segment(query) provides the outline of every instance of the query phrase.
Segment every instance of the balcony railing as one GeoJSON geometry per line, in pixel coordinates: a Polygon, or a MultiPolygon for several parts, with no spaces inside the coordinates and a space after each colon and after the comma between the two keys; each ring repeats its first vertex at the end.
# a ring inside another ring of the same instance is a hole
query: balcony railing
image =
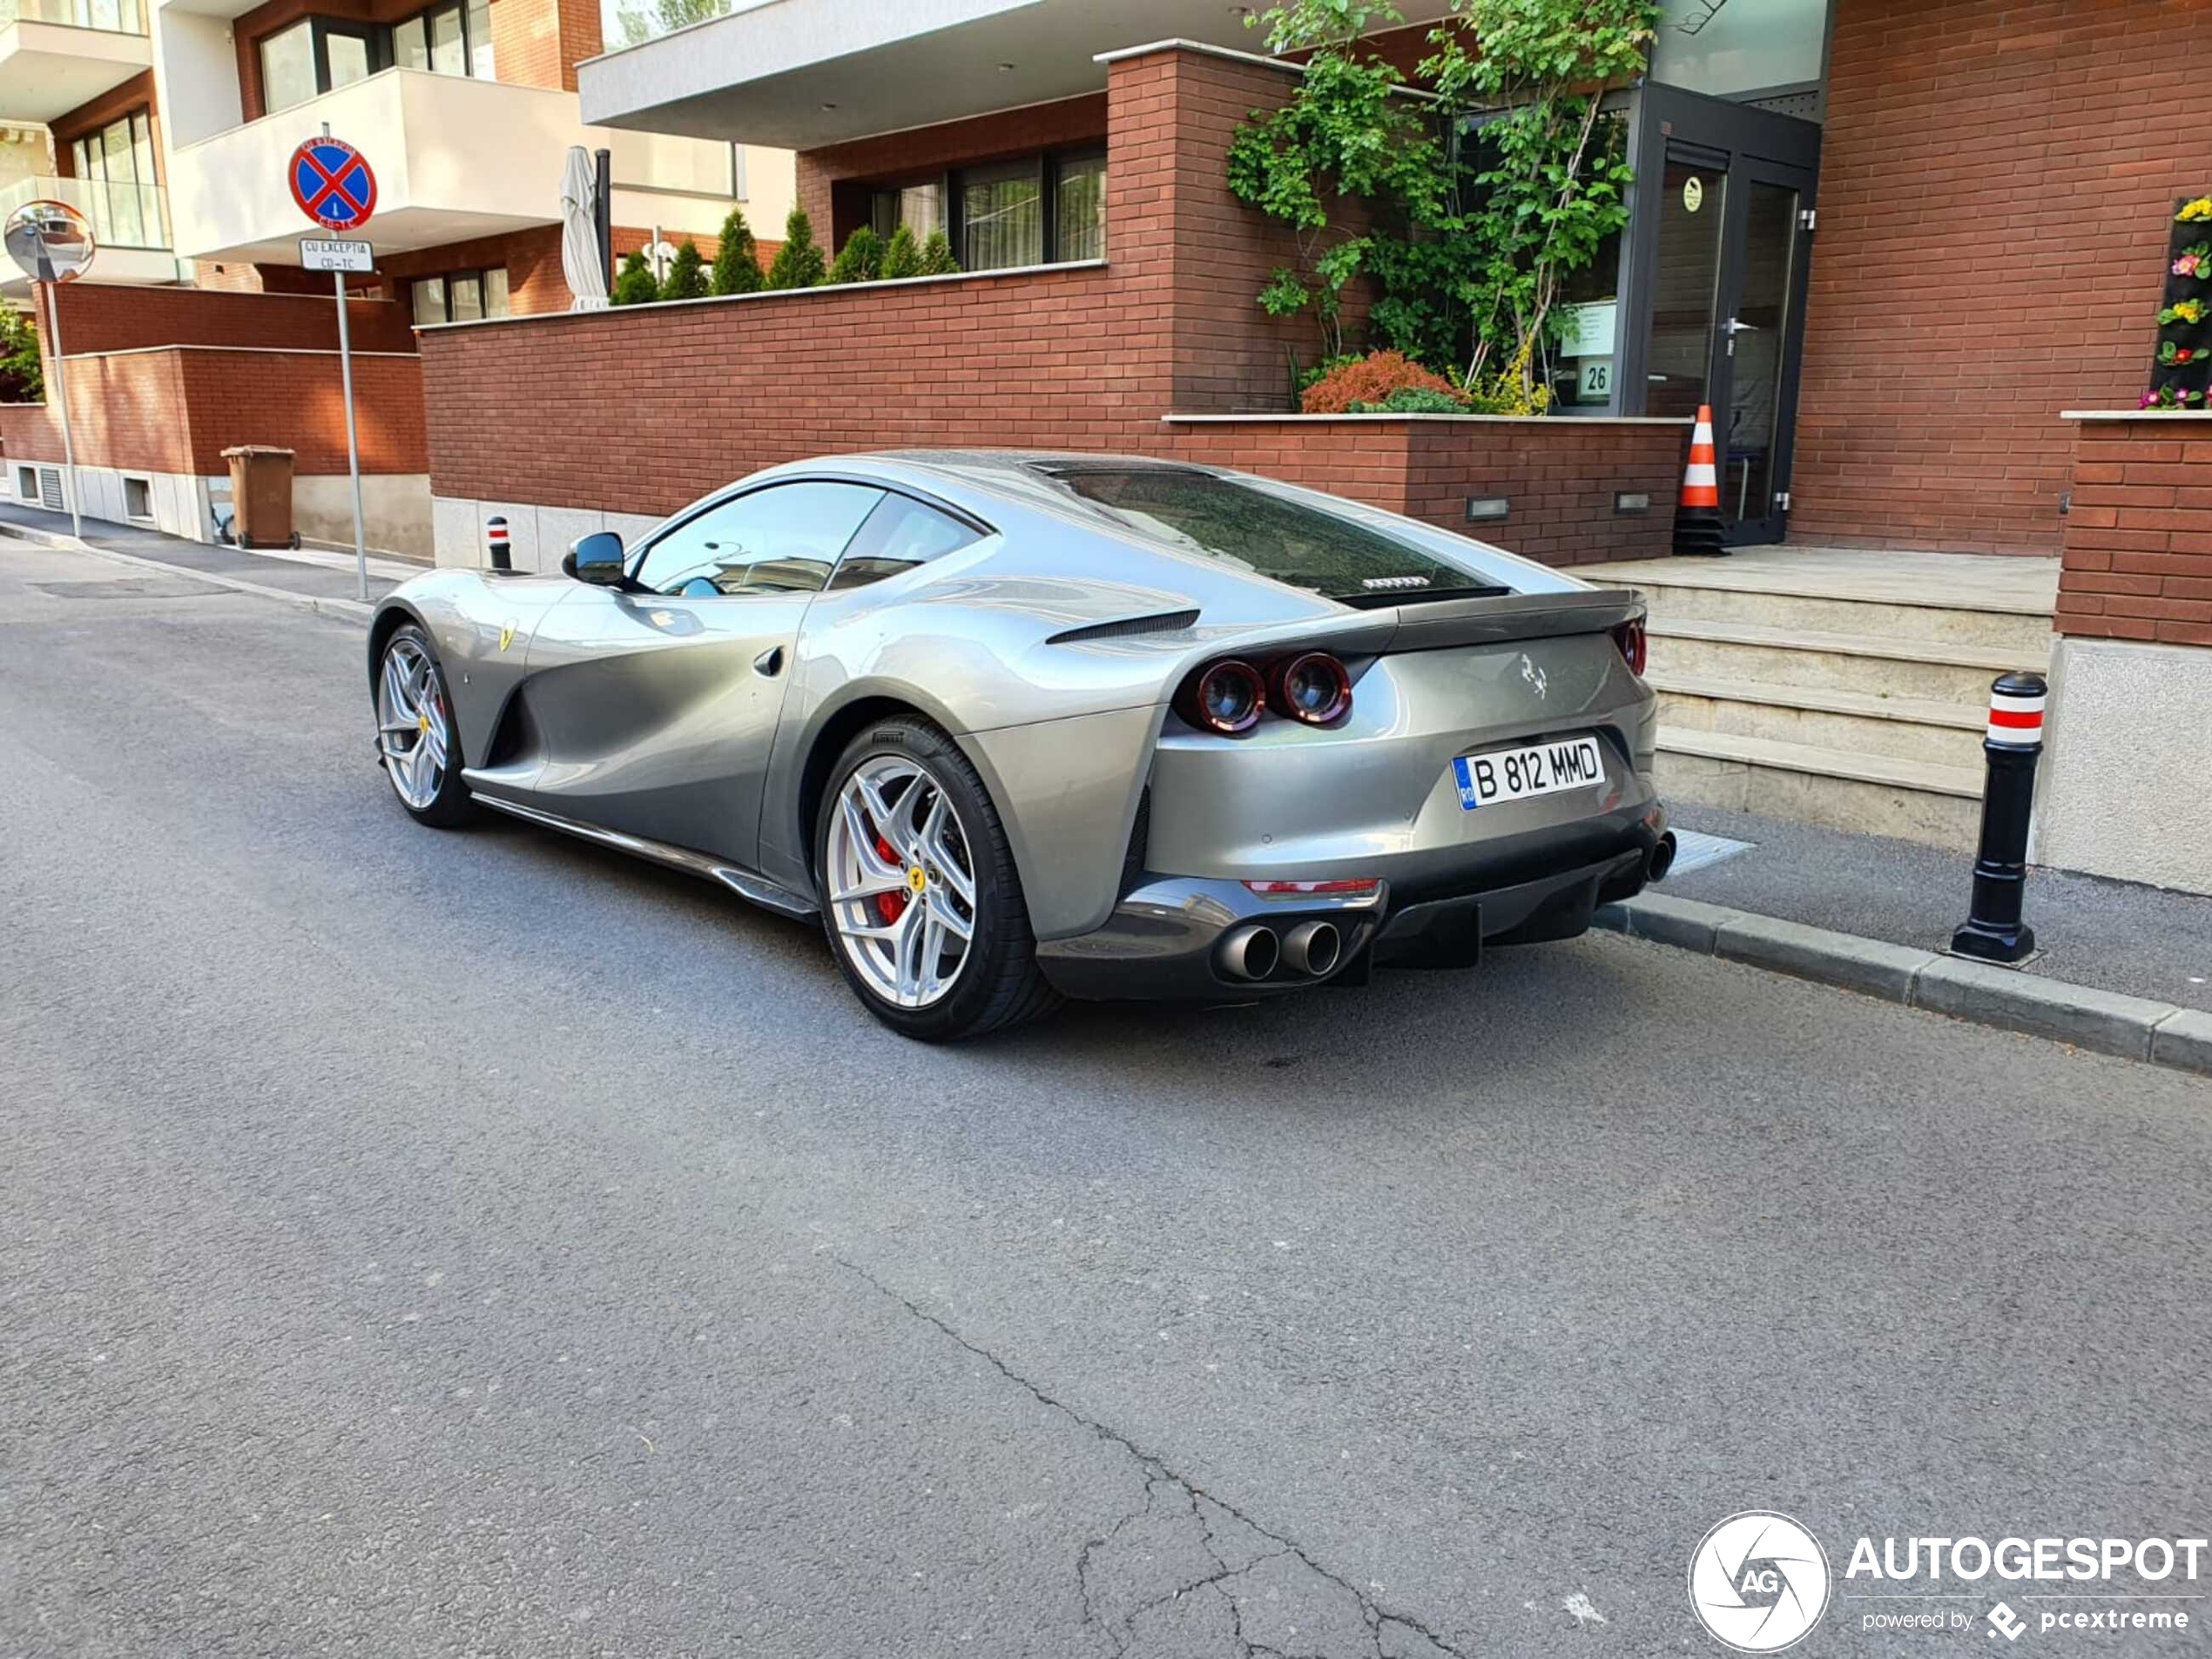
{"type": "Polygon", "coordinates": [[[144,36],[146,32],[143,0],[0,0],[0,27],[29,22],[144,36]]]}
{"type": "Polygon", "coordinates": [[[172,246],[165,194],[160,187],[150,185],[123,184],[51,176],[33,176],[0,191],[0,221],[23,204],[36,199],[60,200],[79,209],[91,224],[98,246],[168,252],[172,246]]]}

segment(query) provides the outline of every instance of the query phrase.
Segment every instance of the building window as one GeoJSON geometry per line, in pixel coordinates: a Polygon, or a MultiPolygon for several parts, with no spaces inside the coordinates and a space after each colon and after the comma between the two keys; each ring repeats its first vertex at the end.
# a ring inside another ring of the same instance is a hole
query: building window
{"type": "Polygon", "coordinates": [[[1086,156],[1060,158],[1054,168],[1054,260],[1060,262],[1103,259],[1104,255],[1106,158],[1103,151],[1086,156]]]}
{"type": "Polygon", "coordinates": [[[125,475],[122,479],[126,518],[132,521],[151,523],[155,519],[150,477],[125,475]]]}
{"type": "Polygon", "coordinates": [[[318,93],[313,19],[303,19],[260,42],[260,53],[265,109],[273,113],[308,100],[318,93]]]}
{"type": "Polygon", "coordinates": [[[86,182],[86,210],[98,240],[111,246],[140,247],[166,246],[156,172],[150,111],[140,110],[72,141],[71,151],[75,177],[86,182]]]}
{"type": "Polygon", "coordinates": [[[39,498],[39,483],[37,470],[33,467],[19,465],[16,469],[17,491],[19,498],[27,502],[37,502],[39,498]]]}
{"type": "Polygon", "coordinates": [[[962,229],[961,259],[963,268],[973,271],[1036,265],[1044,262],[1042,178],[1040,162],[1031,161],[963,172],[960,193],[962,229]]]}
{"type": "Polygon", "coordinates": [[[954,172],[941,180],[872,189],[869,221],[887,239],[903,225],[921,241],[941,229],[950,234],[963,268],[972,271],[1102,259],[1105,251],[1106,156],[1103,149],[1034,156],[1013,162],[954,172]]]}
{"type": "Polygon", "coordinates": [[[393,25],[359,24],[322,17],[307,17],[261,39],[259,44],[265,111],[273,113],[394,66],[489,80],[496,78],[489,0],[447,0],[393,25]]]}
{"type": "Polygon", "coordinates": [[[410,299],[414,321],[418,325],[471,321],[509,315],[509,273],[503,266],[415,280],[410,286],[410,299]]]}
{"type": "Polygon", "coordinates": [[[946,228],[945,185],[941,180],[921,185],[874,191],[872,195],[872,224],[879,234],[887,239],[902,224],[919,243],[933,233],[946,228]]]}

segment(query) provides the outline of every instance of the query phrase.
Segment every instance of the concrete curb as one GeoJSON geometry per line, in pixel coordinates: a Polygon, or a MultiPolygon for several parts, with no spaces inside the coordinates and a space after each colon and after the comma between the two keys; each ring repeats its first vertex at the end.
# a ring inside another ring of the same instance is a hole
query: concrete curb
{"type": "Polygon", "coordinates": [[[2073,984],[1986,964],[1649,892],[1626,902],[1600,907],[1594,921],[1601,928],[1839,987],[1906,1006],[2201,1075],[2212,1076],[2212,1014],[2073,984]]]}
{"type": "Polygon", "coordinates": [[[366,626],[374,615],[374,606],[354,600],[321,597],[263,584],[189,566],[154,560],[104,547],[66,534],[42,531],[12,524],[0,526],[0,536],[57,549],[80,552],[145,571],[187,577],[246,595],[281,602],[339,620],[366,626]]]}

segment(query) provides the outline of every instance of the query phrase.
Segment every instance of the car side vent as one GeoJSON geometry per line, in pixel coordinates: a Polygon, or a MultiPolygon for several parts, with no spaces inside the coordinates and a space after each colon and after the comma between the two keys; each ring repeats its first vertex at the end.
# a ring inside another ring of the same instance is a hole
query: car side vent
{"type": "Polygon", "coordinates": [[[1197,608],[1121,619],[1079,627],[1050,636],[1047,644],[1066,644],[1162,633],[1180,632],[1195,625],[1201,615],[1197,608]]]}

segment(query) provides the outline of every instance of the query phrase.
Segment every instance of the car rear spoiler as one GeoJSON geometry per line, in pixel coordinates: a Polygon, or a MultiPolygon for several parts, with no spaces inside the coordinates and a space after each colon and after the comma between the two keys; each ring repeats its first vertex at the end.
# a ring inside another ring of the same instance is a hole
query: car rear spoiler
{"type": "Polygon", "coordinates": [[[1396,652],[1509,642],[1606,631],[1643,616],[1647,606],[1642,596],[1629,589],[1608,589],[1494,597],[1403,606],[1395,612],[1395,627],[1384,651],[1396,652]]]}

